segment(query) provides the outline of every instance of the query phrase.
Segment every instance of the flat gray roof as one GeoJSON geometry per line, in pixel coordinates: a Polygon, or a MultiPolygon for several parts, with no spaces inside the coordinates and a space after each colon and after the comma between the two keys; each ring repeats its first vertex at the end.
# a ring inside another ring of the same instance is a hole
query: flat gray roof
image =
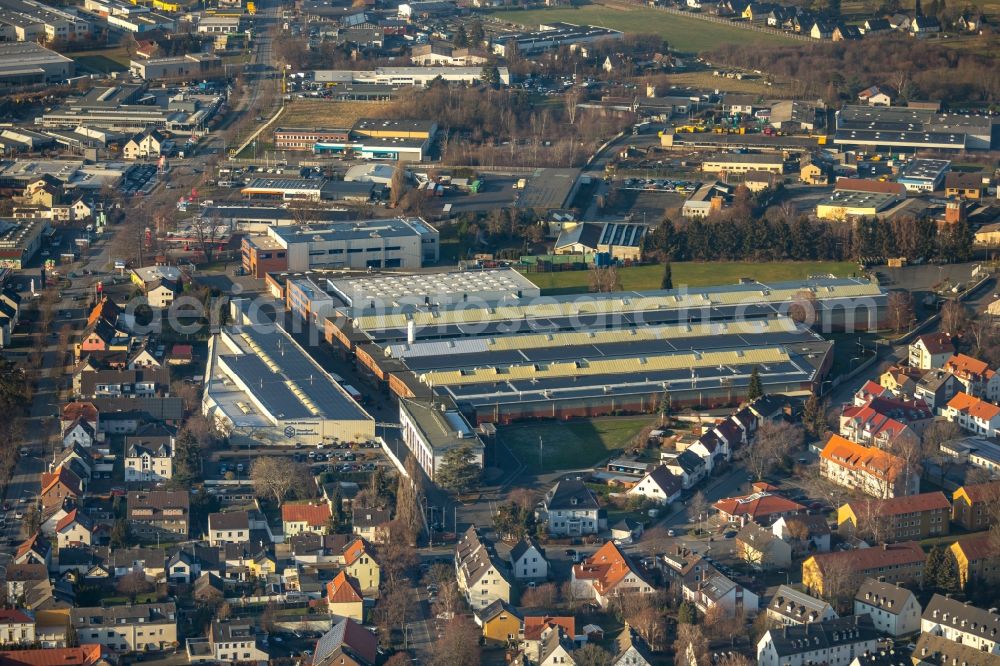
{"type": "Polygon", "coordinates": [[[321,225],[272,227],[270,232],[288,244],[315,242],[324,242],[362,238],[370,238],[374,234],[384,237],[424,236],[436,232],[423,219],[416,217],[401,218],[339,222],[321,225]]]}

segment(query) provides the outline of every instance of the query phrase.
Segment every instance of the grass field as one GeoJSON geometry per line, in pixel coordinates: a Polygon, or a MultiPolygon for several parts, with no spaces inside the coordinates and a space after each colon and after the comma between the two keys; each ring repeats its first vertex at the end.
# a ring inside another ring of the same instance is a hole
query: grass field
{"type": "Polygon", "coordinates": [[[521,11],[509,10],[495,12],[491,14],[502,20],[518,23],[534,29],[539,23],[558,21],[595,25],[620,30],[624,32],[657,34],[662,36],[672,48],[689,52],[698,52],[734,42],[746,45],[799,43],[790,38],[775,34],[759,32],[645,8],[614,8],[594,5],[575,8],[558,8],[521,11]]]}
{"type": "MultiPolygon", "coordinates": [[[[734,284],[742,277],[751,277],[764,282],[772,282],[805,278],[810,275],[832,273],[838,276],[846,276],[857,271],[857,265],[851,262],[786,262],[764,263],[740,262],[673,262],[672,267],[672,276],[674,287],[695,287],[725,284],[734,284]]],[[[564,271],[551,273],[526,273],[527,277],[548,295],[587,292],[589,287],[589,271],[564,271]]],[[[626,290],[647,290],[660,288],[663,270],[660,264],[619,269],[622,288],[626,290]]]]}
{"type": "Polygon", "coordinates": [[[360,118],[381,117],[387,104],[382,102],[347,102],[311,99],[294,99],[285,105],[285,110],[276,123],[278,127],[303,127],[350,128],[360,118]]]}
{"type": "Polygon", "coordinates": [[[498,431],[498,437],[532,473],[549,472],[590,467],[624,448],[639,431],[652,423],[654,416],[612,417],[563,421],[547,421],[501,427],[498,431]],[[542,441],[542,465],[539,469],[539,437],[542,441]]]}
{"type": "Polygon", "coordinates": [[[125,71],[129,70],[130,59],[124,47],[79,52],[69,54],[76,63],[78,73],[106,74],[112,72],[125,71]]]}
{"type": "Polygon", "coordinates": [[[772,81],[772,86],[767,86],[762,78],[746,79],[729,79],[721,76],[717,77],[710,71],[672,73],[665,77],[669,84],[678,86],[712,90],[717,89],[722,92],[743,93],[763,95],[771,97],[784,94],[790,94],[790,81],[778,79],[772,81]]]}

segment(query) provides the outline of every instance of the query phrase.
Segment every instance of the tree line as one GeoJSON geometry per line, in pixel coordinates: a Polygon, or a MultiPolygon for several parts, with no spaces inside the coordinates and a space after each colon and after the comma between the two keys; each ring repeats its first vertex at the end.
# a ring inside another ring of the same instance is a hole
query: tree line
{"type": "Polygon", "coordinates": [[[968,222],[961,222],[939,229],[934,221],[928,218],[899,217],[889,220],[866,218],[852,224],[810,219],[802,215],[790,221],[785,217],[722,216],[703,220],[695,219],[678,226],[669,217],[643,239],[644,257],[654,261],[677,261],[746,260],[753,261],[810,260],[863,261],[870,258],[903,256],[912,260],[919,258],[948,262],[968,260],[972,255],[974,235],[968,222]]]}

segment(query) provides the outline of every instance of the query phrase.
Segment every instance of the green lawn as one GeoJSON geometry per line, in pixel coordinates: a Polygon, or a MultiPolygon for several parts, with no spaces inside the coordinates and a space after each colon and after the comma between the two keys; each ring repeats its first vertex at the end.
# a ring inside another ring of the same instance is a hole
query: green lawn
{"type": "MultiPolygon", "coordinates": [[[[741,277],[752,277],[764,282],[771,282],[800,279],[810,275],[832,273],[838,276],[846,276],[857,272],[857,265],[851,262],[782,262],[764,263],[742,262],[674,262],[671,267],[674,288],[729,284],[736,284],[741,277]]],[[[550,273],[525,273],[527,277],[548,295],[587,292],[589,287],[589,271],[563,271],[550,273]]],[[[619,269],[622,288],[626,290],[647,290],[660,288],[663,272],[659,264],[619,269]]]]}
{"type": "Polygon", "coordinates": [[[502,20],[519,23],[535,29],[539,23],[559,21],[600,26],[620,30],[624,32],[657,34],[663,37],[671,47],[682,51],[699,52],[734,42],[746,45],[792,43],[794,39],[771,33],[759,32],[641,7],[631,8],[613,8],[595,5],[576,8],[561,8],[520,11],[516,10],[497,11],[490,14],[502,20]]]}
{"type": "Polygon", "coordinates": [[[124,47],[117,47],[113,48],[84,51],[68,54],[76,63],[79,72],[103,74],[119,71],[128,71],[130,63],[130,59],[124,47]]]}
{"type": "Polygon", "coordinates": [[[564,421],[545,421],[499,427],[498,437],[531,472],[536,473],[590,467],[624,448],[640,430],[653,422],[655,416],[638,416],[634,417],[610,417],[564,421]],[[539,437],[542,444],[542,468],[539,470],[539,437]]]}

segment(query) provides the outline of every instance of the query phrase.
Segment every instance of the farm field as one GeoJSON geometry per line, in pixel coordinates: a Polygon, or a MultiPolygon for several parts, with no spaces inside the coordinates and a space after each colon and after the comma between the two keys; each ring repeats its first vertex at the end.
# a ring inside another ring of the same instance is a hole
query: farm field
{"type": "Polygon", "coordinates": [[[532,473],[548,472],[592,466],[629,445],[633,437],[643,428],[651,424],[656,417],[652,415],[647,416],[613,417],[564,421],[542,421],[499,427],[498,437],[532,473]],[[542,444],[542,465],[539,469],[539,437],[542,444]]]}
{"type": "Polygon", "coordinates": [[[802,43],[791,38],[769,33],[759,32],[641,7],[608,7],[595,5],[576,8],[558,8],[521,11],[511,10],[493,12],[489,14],[501,20],[523,24],[534,29],[539,23],[558,21],[595,25],[635,33],[651,33],[661,35],[671,47],[682,51],[697,52],[712,49],[721,45],[736,42],[746,45],[802,43]]]}
{"type": "MultiPolygon", "coordinates": [[[[771,282],[800,279],[810,275],[831,273],[838,276],[848,276],[858,271],[857,265],[851,262],[787,262],[765,263],[741,262],[675,262],[671,264],[673,284],[676,288],[705,286],[737,283],[740,277],[751,277],[763,282],[771,282]]],[[[526,273],[526,277],[543,290],[543,294],[551,295],[587,292],[589,287],[589,271],[563,271],[550,273],[526,273]]],[[[659,289],[664,269],[659,264],[618,269],[622,288],[626,290],[642,290],[659,289]]]]}

